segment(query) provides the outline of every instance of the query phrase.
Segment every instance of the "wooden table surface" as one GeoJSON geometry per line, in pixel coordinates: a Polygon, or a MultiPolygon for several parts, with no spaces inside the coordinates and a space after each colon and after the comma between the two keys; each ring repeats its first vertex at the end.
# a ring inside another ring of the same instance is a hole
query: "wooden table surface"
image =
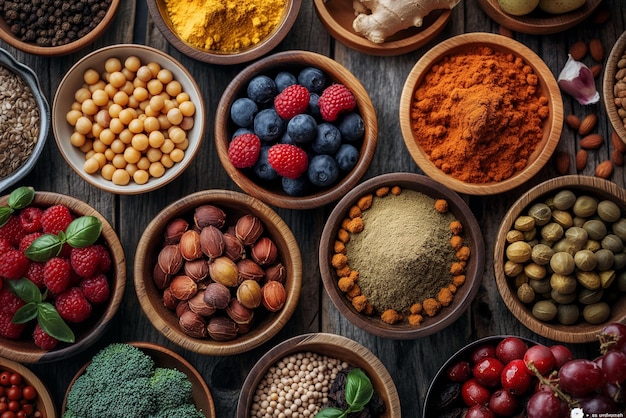
{"type": "MultiPolygon", "coordinates": [[[[333,205],[306,211],[276,209],[296,235],[303,257],[303,284],[299,306],[285,328],[268,343],[248,353],[230,357],[200,356],[173,345],[154,329],[143,313],[135,294],[132,274],[135,249],[143,230],[154,215],[171,202],[195,191],[214,188],[239,190],[221,167],[213,143],[213,120],[217,104],[224,87],[246,65],[214,66],[188,58],[170,46],[149,18],[144,0],[124,0],[114,23],[105,36],[89,47],[70,56],[52,58],[38,57],[22,53],[0,42],[0,46],[14,54],[18,60],[34,68],[50,102],[63,75],[75,61],[93,49],[111,44],[132,42],[154,46],[166,51],[184,64],[195,77],[205,96],[207,125],[203,145],[196,159],[183,175],[164,188],[143,195],[121,196],[101,191],[89,185],[73,172],[60,155],[51,132],[43,153],[34,170],[19,185],[32,185],[38,190],[65,193],[84,200],[103,214],[117,230],[126,253],[128,278],[124,300],[113,325],[94,347],[72,358],[53,363],[29,366],[40,375],[51,391],[59,409],[67,386],[74,373],[98,350],[110,342],[149,341],[160,343],[177,351],[197,367],[212,391],[218,418],[234,417],[240,389],[249,370],[268,349],[287,338],[304,333],[322,331],[339,334],[356,340],[377,355],[389,371],[399,392],[403,417],[420,417],[422,404],[431,379],[444,361],[466,343],[484,336],[500,334],[514,334],[549,343],[520,324],[505,306],[496,288],[492,263],[492,254],[497,228],[509,205],[530,187],[557,174],[552,163],[522,187],[501,195],[486,197],[463,196],[471,207],[482,229],[487,249],[484,276],[479,294],[466,314],[443,332],[418,340],[396,341],[376,337],[354,326],[341,317],[323,289],[318,266],[318,243],[325,221],[333,205]]],[[[389,172],[421,172],[409,155],[402,139],[398,118],[398,103],[405,78],[417,60],[436,43],[457,34],[482,31],[496,33],[500,30],[499,25],[488,17],[474,0],[467,0],[456,7],[446,28],[431,43],[412,53],[395,57],[375,57],[356,52],[333,40],[325,30],[314,10],[313,2],[305,0],[294,28],[276,50],[307,49],[330,56],[353,72],[361,81],[369,93],[377,111],[379,130],[378,148],[366,178],[389,172]]],[[[602,40],[607,53],[626,27],[625,2],[609,1],[602,6],[612,8],[611,20],[600,25],[587,21],[562,33],[545,36],[513,34],[514,38],[522,42],[541,55],[556,77],[566,62],[569,46],[576,41],[602,40]]],[[[582,174],[593,175],[595,164],[609,157],[611,129],[602,102],[584,107],[564,94],[564,113],[582,116],[595,112],[599,117],[598,132],[606,138],[606,143],[600,150],[590,153],[589,164],[582,174]]],[[[576,154],[578,137],[572,130],[564,128],[558,150],[576,154]]],[[[596,344],[570,346],[579,356],[594,356],[597,350],[596,344]]],[[[623,187],[626,183],[626,170],[618,166],[610,179],[623,187]]],[[[575,174],[573,158],[569,174],[575,174]]]]}

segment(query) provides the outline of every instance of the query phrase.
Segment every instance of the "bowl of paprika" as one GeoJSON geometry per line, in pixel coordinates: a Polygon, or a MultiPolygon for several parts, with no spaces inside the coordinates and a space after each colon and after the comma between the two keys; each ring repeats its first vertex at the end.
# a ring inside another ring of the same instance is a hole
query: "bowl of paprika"
{"type": "Polygon", "coordinates": [[[523,184],[540,171],[549,160],[559,142],[563,121],[563,103],[558,85],[551,71],[539,56],[523,44],[502,35],[483,33],[457,35],[439,44],[424,54],[409,73],[401,95],[399,116],[404,142],[413,159],[425,174],[458,192],[473,195],[491,195],[505,192],[523,184]]]}

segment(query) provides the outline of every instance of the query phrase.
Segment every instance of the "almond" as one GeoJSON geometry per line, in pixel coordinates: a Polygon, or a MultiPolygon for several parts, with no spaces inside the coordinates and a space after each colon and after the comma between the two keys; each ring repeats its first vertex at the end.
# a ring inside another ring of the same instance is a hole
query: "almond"
{"type": "Polygon", "coordinates": [[[596,149],[600,147],[603,143],[604,141],[601,135],[599,134],[589,134],[580,140],[580,147],[587,150],[592,149],[596,149]]]}
{"type": "Polygon", "coordinates": [[[611,137],[613,148],[623,154],[626,153],[626,145],[620,138],[618,134],[614,131],[613,130],[611,137]]]}
{"type": "Polygon", "coordinates": [[[587,151],[586,151],[582,149],[577,152],[575,159],[576,165],[576,170],[580,172],[581,171],[586,167],[587,163],[587,156],[588,158],[587,151]]]}
{"type": "Polygon", "coordinates": [[[555,167],[557,172],[561,175],[567,174],[569,170],[570,160],[569,153],[562,151],[558,151],[555,156],[555,167]]]}
{"type": "Polygon", "coordinates": [[[601,64],[597,64],[590,67],[589,68],[594,78],[598,78],[601,74],[602,70],[602,66],[601,64]]]}
{"type": "Polygon", "coordinates": [[[618,150],[614,149],[612,152],[611,157],[611,161],[617,166],[623,166],[624,164],[624,155],[620,152],[618,150]]]}
{"type": "Polygon", "coordinates": [[[578,61],[582,60],[588,52],[588,48],[587,44],[583,41],[578,41],[571,45],[570,50],[569,48],[569,53],[572,57],[574,60],[578,61]]]}
{"type": "Polygon", "coordinates": [[[612,175],[613,169],[613,164],[610,160],[606,160],[602,162],[596,167],[595,174],[598,177],[606,179],[610,177],[612,175]]]}
{"type": "Polygon", "coordinates": [[[584,117],[580,124],[578,131],[578,133],[582,136],[588,135],[595,128],[597,121],[597,117],[595,114],[591,113],[584,117]]]}
{"type": "Polygon", "coordinates": [[[581,122],[578,116],[571,114],[566,117],[566,123],[571,129],[578,130],[581,122]]]}
{"type": "Polygon", "coordinates": [[[593,59],[598,62],[602,62],[602,61],[604,57],[604,48],[602,42],[597,38],[593,38],[589,43],[589,52],[593,59]]]}

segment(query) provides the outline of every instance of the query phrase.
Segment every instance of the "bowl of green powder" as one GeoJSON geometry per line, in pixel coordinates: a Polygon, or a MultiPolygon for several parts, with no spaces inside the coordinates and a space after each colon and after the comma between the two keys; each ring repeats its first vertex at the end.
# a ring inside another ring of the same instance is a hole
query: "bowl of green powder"
{"type": "Polygon", "coordinates": [[[483,238],[478,223],[466,203],[453,191],[426,176],[412,173],[388,173],[370,179],[360,184],[344,196],[330,214],[320,239],[319,262],[324,286],[334,305],[351,323],[377,336],[395,339],[414,339],[432,334],[448,326],[461,316],[476,295],[484,265],[485,251],[483,238]]]}

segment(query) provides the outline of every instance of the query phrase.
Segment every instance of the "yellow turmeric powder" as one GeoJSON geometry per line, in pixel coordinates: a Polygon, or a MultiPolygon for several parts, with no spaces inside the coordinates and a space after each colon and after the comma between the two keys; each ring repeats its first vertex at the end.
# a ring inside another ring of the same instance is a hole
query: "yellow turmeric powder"
{"type": "Polygon", "coordinates": [[[241,0],[237,1],[199,0],[165,0],[168,14],[174,28],[178,35],[187,42],[199,48],[224,52],[238,52],[261,42],[279,25],[286,8],[286,0],[241,0]]]}

